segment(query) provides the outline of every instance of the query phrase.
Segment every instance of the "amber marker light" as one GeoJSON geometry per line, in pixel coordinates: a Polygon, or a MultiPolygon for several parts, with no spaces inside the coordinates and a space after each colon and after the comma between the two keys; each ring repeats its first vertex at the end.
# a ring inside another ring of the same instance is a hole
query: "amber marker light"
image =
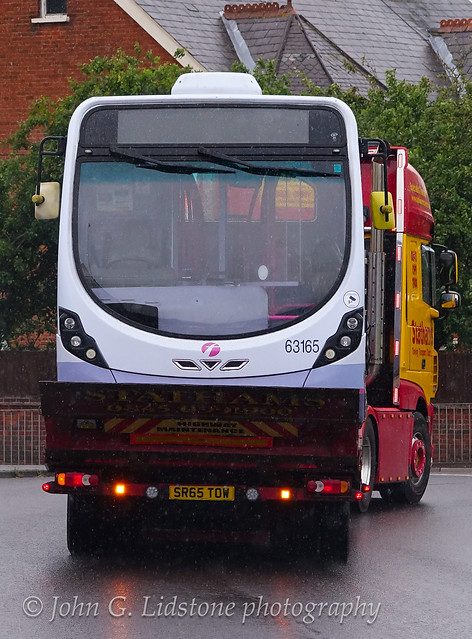
{"type": "Polygon", "coordinates": [[[114,490],[116,495],[124,495],[125,493],[125,485],[123,484],[116,484],[114,490]]]}
{"type": "Polygon", "coordinates": [[[282,500],[287,500],[291,499],[292,493],[291,495],[291,490],[287,489],[282,489],[280,493],[280,496],[282,500]]]}

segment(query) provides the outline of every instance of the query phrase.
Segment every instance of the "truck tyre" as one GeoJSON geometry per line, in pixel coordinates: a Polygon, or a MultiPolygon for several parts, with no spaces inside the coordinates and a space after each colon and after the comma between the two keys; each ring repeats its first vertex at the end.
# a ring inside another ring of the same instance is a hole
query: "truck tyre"
{"type": "Polygon", "coordinates": [[[373,422],[369,419],[365,425],[362,446],[362,455],[361,478],[362,484],[370,487],[369,491],[363,492],[363,496],[361,500],[355,501],[359,512],[364,513],[368,510],[372,496],[375,481],[377,465],[377,448],[373,422]]]}
{"type": "Polygon", "coordinates": [[[348,560],[350,544],[350,504],[346,502],[334,504],[327,504],[324,510],[320,524],[319,547],[320,555],[322,559],[344,563],[348,560]]]}
{"type": "Polygon", "coordinates": [[[407,481],[401,483],[383,487],[379,490],[382,498],[392,503],[400,503],[415,504],[420,501],[426,489],[429,479],[431,467],[431,444],[429,430],[424,416],[418,412],[413,412],[414,423],[410,455],[409,478],[407,481]]]}
{"type": "Polygon", "coordinates": [[[100,547],[100,523],[99,510],[96,502],[93,497],[87,497],[69,494],[67,505],[67,545],[71,555],[75,555],[94,554],[100,547]]]}

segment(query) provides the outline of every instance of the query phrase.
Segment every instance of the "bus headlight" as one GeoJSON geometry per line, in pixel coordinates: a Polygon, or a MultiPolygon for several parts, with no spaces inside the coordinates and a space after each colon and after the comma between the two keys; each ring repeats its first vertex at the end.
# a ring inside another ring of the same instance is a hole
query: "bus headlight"
{"type": "Polygon", "coordinates": [[[358,327],[359,323],[358,319],[354,316],[353,317],[349,317],[346,323],[348,329],[353,330],[354,330],[358,327]]]}
{"type": "Polygon", "coordinates": [[[98,347],[94,338],[87,334],[77,313],[64,309],[59,309],[59,331],[63,347],[69,352],[79,359],[104,368],[109,368],[98,347]]]}
{"type": "Polygon", "coordinates": [[[320,367],[339,360],[345,357],[357,349],[361,342],[363,331],[363,309],[357,309],[348,313],[343,316],[335,334],[327,339],[321,352],[314,364],[313,369],[320,367]]]}

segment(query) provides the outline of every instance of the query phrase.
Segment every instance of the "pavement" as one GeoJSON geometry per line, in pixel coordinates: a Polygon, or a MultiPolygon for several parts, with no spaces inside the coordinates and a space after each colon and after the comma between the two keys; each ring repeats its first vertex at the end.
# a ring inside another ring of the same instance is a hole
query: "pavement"
{"type": "Polygon", "coordinates": [[[39,477],[44,476],[44,477],[53,475],[53,473],[49,472],[44,465],[6,465],[0,464],[0,478],[27,477],[39,477]]]}
{"type": "MultiPolygon", "coordinates": [[[[0,464],[0,478],[12,478],[16,477],[20,478],[25,477],[45,477],[54,475],[43,465],[8,465],[0,464]]],[[[459,466],[449,467],[437,465],[439,466],[433,466],[431,472],[434,474],[468,474],[472,473],[472,466],[459,466]]]]}

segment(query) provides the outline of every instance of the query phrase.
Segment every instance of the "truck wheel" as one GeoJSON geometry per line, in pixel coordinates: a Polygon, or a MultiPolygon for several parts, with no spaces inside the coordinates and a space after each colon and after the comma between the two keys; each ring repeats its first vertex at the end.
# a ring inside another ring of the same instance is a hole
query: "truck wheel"
{"type": "Polygon", "coordinates": [[[99,510],[96,502],[93,498],[69,494],[67,505],[67,545],[71,555],[75,555],[92,554],[98,550],[100,546],[100,523],[99,510]]]}
{"type": "Polygon", "coordinates": [[[362,513],[368,512],[374,486],[377,464],[377,449],[374,428],[370,418],[366,423],[364,430],[362,445],[362,455],[361,478],[362,484],[370,487],[369,491],[363,493],[362,499],[356,502],[358,510],[362,513]]]}
{"type": "Polygon", "coordinates": [[[413,413],[414,423],[410,455],[409,479],[403,483],[383,487],[380,491],[382,498],[390,502],[400,503],[415,504],[420,501],[426,489],[429,479],[431,467],[431,445],[430,436],[425,418],[420,412],[413,413]]]}
{"type": "Polygon", "coordinates": [[[319,548],[320,556],[324,559],[346,563],[349,555],[350,539],[350,504],[347,502],[336,504],[327,504],[322,515],[320,523],[319,548]]]}

